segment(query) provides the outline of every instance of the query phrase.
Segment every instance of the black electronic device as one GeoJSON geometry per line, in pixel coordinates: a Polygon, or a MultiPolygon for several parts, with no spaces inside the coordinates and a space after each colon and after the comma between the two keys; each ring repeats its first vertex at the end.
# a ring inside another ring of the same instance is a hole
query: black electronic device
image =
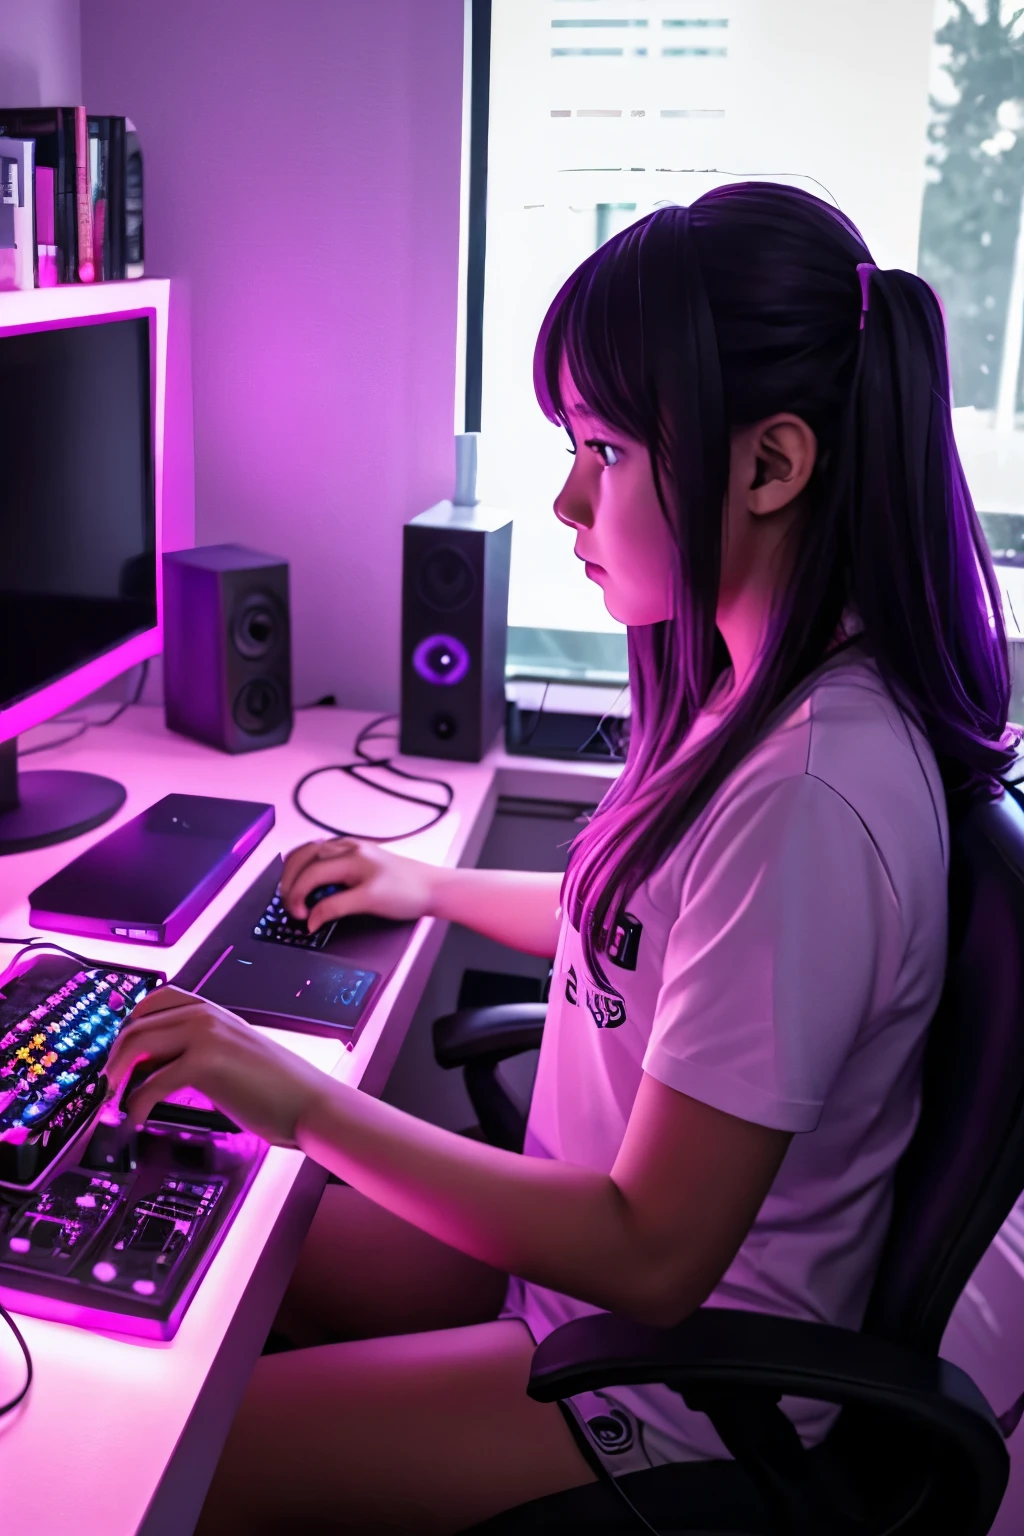
{"type": "Polygon", "coordinates": [[[47,930],[167,946],[174,944],[275,823],[274,807],[270,804],[171,793],[85,851],[29,895],[31,923],[47,930]]]}
{"type": "Polygon", "coordinates": [[[377,993],[405,951],[415,924],[362,915],[347,917],[333,925],[323,948],[295,942],[266,930],[270,927],[286,928],[301,939],[306,928],[293,919],[281,920],[276,898],[284,863],[278,857],[268,866],[172,981],[176,984],[224,1006],[252,1023],[339,1038],[351,1049],[377,993]]]}
{"type": "Polygon", "coordinates": [[[188,1120],[182,1124],[166,1113],[172,1106],[158,1105],[142,1131],[110,1140],[108,1127],[99,1123],[76,1165],[62,1167],[28,1196],[0,1190],[0,1300],[17,1311],[60,1321],[158,1339],[172,1337],[266,1153],[266,1143],[245,1131],[220,1132],[188,1120]],[[115,1158],[107,1150],[112,1144],[119,1150],[115,1158]]]}
{"type": "Polygon", "coordinates": [[[630,724],[629,718],[609,714],[581,713],[545,708],[529,709],[510,699],[507,706],[505,748],[510,754],[539,756],[579,761],[596,759],[623,762],[627,756],[630,724]]]}
{"type": "MultiPolygon", "coordinates": [[[[0,986],[0,1302],[18,1312],[153,1338],[171,1338],[266,1153],[266,1142],[235,1125],[198,1091],[186,1088],[155,1106],[141,1131],[130,1126],[114,1102],[104,1103],[106,1061],[131,1008],[165,979],[161,975],[75,960],[67,955],[33,951],[0,986]]],[[[138,1080],[134,1072],[121,1101],[138,1080]]]]}
{"type": "Polygon", "coordinates": [[[107,821],[124,803],[125,789],[116,779],[64,769],[20,772],[17,735],[68,707],[132,665],[157,653],[160,645],[156,562],[160,533],[156,513],[161,462],[153,447],[163,430],[161,330],[166,323],[166,299],[149,294],[133,315],[134,300],[125,299],[126,315],[56,316],[42,290],[36,318],[0,315],[0,727],[0,854],[15,853],[75,836],[107,821]]]}
{"type": "Polygon", "coordinates": [[[33,953],[0,987],[0,1186],[16,1189],[34,1189],[77,1146],[102,1106],[105,1088],[104,1068],[119,1031],[135,1005],[165,979],[161,974],[104,965],[84,966],[61,955],[33,953]]]}
{"type": "Polygon", "coordinates": [[[403,537],[401,705],[400,749],[404,754],[478,762],[501,731],[505,710],[504,678],[507,647],[507,615],[512,526],[509,513],[445,501],[412,519],[405,527],[403,537]]]}
{"type": "MultiPolygon", "coordinates": [[[[287,910],[279,894],[275,891],[267,907],[253,928],[253,935],[257,940],[279,943],[306,949],[324,949],[337,928],[337,921],[324,922],[314,933],[310,933],[305,919],[294,918],[287,910]]],[[[311,891],[307,899],[307,906],[310,911],[321,900],[345,888],[337,885],[326,885],[311,891]]]]}
{"type": "Polygon", "coordinates": [[[164,680],[167,727],[233,754],[287,742],[292,730],[292,702],[288,564],[279,558],[236,545],[226,544],[173,552],[164,556],[164,680]]]}

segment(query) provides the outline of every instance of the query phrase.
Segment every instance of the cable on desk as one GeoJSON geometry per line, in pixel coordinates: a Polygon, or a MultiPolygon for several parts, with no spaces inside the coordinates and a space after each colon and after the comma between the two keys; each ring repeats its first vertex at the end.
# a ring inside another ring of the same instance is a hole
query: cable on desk
{"type": "Polygon", "coordinates": [[[0,1303],[0,1316],[10,1329],[21,1349],[26,1364],[26,1378],[19,1392],[7,1402],[0,1404],[0,1417],[10,1413],[25,1398],[32,1384],[34,1370],[31,1354],[25,1339],[12,1316],[4,1306],[0,1303]]]}
{"type": "MultiPolygon", "coordinates": [[[[576,755],[595,755],[590,750],[593,743],[599,738],[603,744],[610,759],[623,762],[627,756],[630,725],[629,717],[612,716],[612,712],[629,686],[628,682],[622,686],[607,710],[587,737],[575,750],[576,755]]],[[[534,740],[543,718],[549,690],[553,683],[550,679],[545,685],[539,704],[535,711],[517,704],[521,718],[533,713],[534,718],[528,732],[521,737],[514,750],[521,753],[527,751],[534,740]]]]}
{"type": "Polygon", "coordinates": [[[540,724],[551,685],[551,680],[547,680],[544,685],[543,692],[536,712],[534,721],[528,735],[524,736],[520,742],[520,748],[527,747],[532,743],[540,724]]]}
{"type": "Polygon", "coordinates": [[[398,718],[397,714],[386,714],[369,721],[358,733],[354,746],[355,762],[330,764],[311,770],[302,776],[293,789],[291,802],[302,817],[334,837],[353,837],[376,843],[387,843],[415,836],[438,823],[449,812],[454,796],[453,787],[445,780],[411,773],[394,765],[390,757],[375,757],[366,752],[365,745],[369,742],[394,737],[395,731],[381,732],[376,728],[398,718]],[[301,791],[308,782],[320,775],[337,771],[387,796],[433,809],[434,815],[426,822],[410,831],[381,836],[335,827],[312,814],[301,804],[301,791]],[[363,775],[366,768],[383,770],[409,783],[432,785],[441,789],[447,797],[443,803],[382,785],[363,775]]]}
{"type": "Polygon", "coordinates": [[[60,723],[77,725],[77,729],[69,734],[47,743],[19,750],[17,754],[19,758],[51,750],[77,740],[91,728],[101,729],[113,724],[131,706],[139,703],[148,675],[149,659],[142,661],[139,679],[133,695],[116,708],[106,720],[94,721],[69,719],[60,723]]]}
{"type": "Polygon", "coordinates": [[[629,717],[613,716],[611,712],[629,687],[628,681],[620,690],[607,711],[603,714],[594,730],[584,743],[577,750],[578,755],[587,752],[596,737],[600,737],[612,759],[625,760],[628,750],[629,734],[631,722],[629,717]]]}
{"type": "Polygon", "coordinates": [[[88,958],[53,941],[39,937],[12,937],[0,935],[0,945],[16,945],[20,947],[0,973],[0,984],[11,969],[25,954],[40,950],[50,950],[55,951],[91,968],[111,963],[88,958]]]}

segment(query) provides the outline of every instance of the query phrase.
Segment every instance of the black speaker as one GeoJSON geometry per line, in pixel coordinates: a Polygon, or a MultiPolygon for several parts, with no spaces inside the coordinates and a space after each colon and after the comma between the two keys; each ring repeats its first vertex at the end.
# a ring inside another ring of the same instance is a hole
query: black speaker
{"type": "Polygon", "coordinates": [[[445,501],[412,519],[404,528],[403,555],[401,715],[400,750],[406,754],[477,762],[493,743],[505,720],[504,678],[507,643],[507,614],[512,526],[509,513],[445,501]]]}
{"type": "Polygon", "coordinates": [[[287,742],[292,726],[291,658],[287,562],[238,545],[224,544],[168,553],[163,558],[164,640],[164,684],[167,727],[233,754],[287,742]]]}

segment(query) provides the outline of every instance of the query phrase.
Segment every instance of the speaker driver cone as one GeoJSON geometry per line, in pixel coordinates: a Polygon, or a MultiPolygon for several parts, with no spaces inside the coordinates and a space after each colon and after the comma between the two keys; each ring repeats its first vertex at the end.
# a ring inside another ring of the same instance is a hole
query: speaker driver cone
{"type": "Polygon", "coordinates": [[[282,689],[273,680],[266,678],[254,678],[245,683],[236,695],[233,706],[233,718],[240,729],[252,735],[265,734],[278,729],[287,714],[287,704],[282,689]]]}
{"type": "Polygon", "coordinates": [[[423,561],[418,570],[416,580],[418,595],[424,604],[435,611],[450,613],[465,607],[473,599],[477,589],[477,579],[472,565],[460,550],[449,545],[442,545],[431,552],[423,561]]]}
{"type": "Polygon", "coordinates": [[[263,594],[254,594],[247,598],[232,619],[231,631],[233,643],[238,653],[248,660],[261,660],[277,648],[285,627],[273,598],[263,594]]]}

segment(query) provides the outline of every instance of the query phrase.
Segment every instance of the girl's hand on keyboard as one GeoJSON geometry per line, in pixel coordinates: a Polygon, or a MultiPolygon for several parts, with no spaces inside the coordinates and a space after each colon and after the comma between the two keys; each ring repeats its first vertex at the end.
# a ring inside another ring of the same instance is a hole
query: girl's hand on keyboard
{"type": "Polygon", "coordinates": [[[331,1078],[291,1051],[270,1040],[225,1009],[170,985],[149,994],[136,1008],[117,1039],[107,1065],[108,1095],[117,1101],[136,1068],[144,1062],[146,1073],[124,1106],[130,1124],[141,1126],[154,1106],[185,1085],[199,1090],[233,1121],[275,1145],[296,1147],[295,1130],[300,1118],[329,1087],[331,1078]]]}
{"type": "Polygon", "coordinates": [[[302,845],[287,856],[279,890],[286,909],[297,919],[306,918],[309,931],[314,933],[324,922],[364,913],[400,920],[414,920],[431,912],[435,867],[382,849],[377,845],[350,837],[302,845]],[[319,888],[331,884],[346,888],[321,900],[307,912],[307,897],[319,888]]]}

